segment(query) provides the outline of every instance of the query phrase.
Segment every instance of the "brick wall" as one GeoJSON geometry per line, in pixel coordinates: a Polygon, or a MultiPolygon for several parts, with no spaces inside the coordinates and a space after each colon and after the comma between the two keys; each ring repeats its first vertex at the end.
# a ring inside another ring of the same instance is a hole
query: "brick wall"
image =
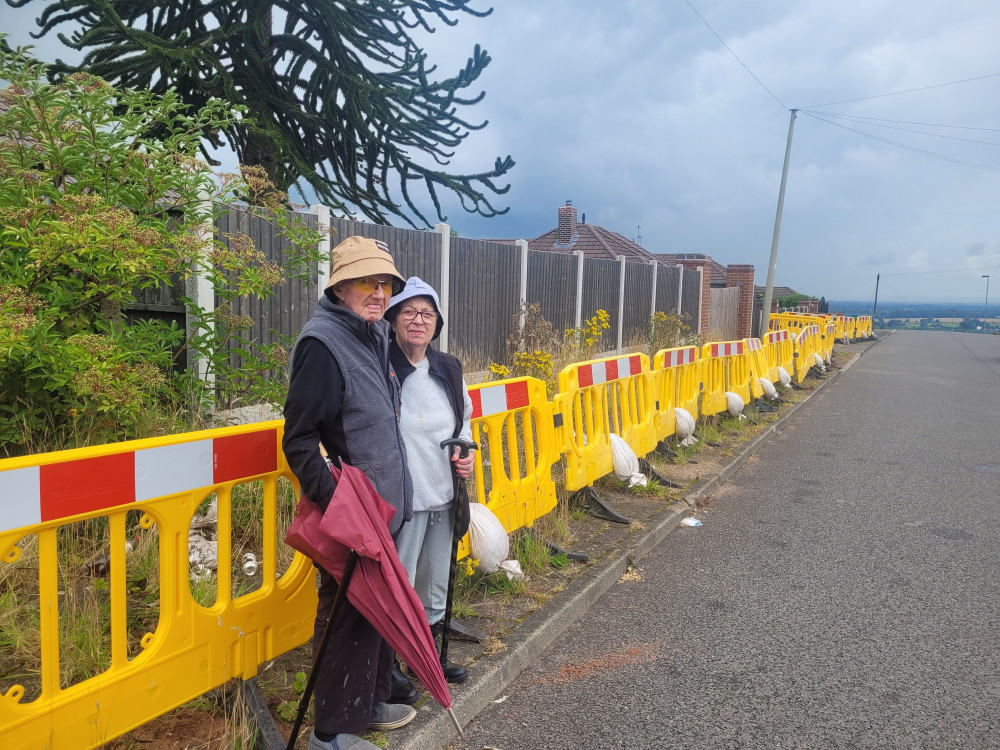
{"type": "Polygon", "coordinates": [[[754,265],[729,265],[726,269],[726,287],[740,287],[739,302],[737,337],[742,339],[750,337],[755,306],[754,301],[754,265]]]}

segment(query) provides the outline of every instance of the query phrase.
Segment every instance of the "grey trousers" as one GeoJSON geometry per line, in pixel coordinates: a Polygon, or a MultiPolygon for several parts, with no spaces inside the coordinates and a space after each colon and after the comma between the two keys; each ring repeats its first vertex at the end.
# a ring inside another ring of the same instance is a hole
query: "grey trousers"
{"type": "MultiPolygon", "coordinates": [[[[331,627],[336,628],[329,634],[324,659],[315,667],[318,671],[314,690],[315,700],[314,715],[316,732],[332,734],[346,733],[357,734],[369,728],[373,702],[388,702],[391,691],[391,676],[394,652],[377,631],[345,597],[331,627]]],[[[339,586],[333,576],[320,568],[321,582],[318,591],[318,603],[312,644],[314,659],[339,586]]]]}
{"type": "Polygon", "coordinates": [[[455,510],[454,506],[445,511],[415,511],[412,519],[404,524],[396,540],[398,554],[410,581],[424,606],[428,621],[432,625],[442,620],[445,612],[453,535],[455,510]]]}

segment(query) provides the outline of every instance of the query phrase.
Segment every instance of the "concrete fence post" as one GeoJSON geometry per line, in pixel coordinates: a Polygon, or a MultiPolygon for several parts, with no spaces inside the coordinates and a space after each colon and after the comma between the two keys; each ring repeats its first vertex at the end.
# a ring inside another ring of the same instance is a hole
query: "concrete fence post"
{"type": "Polygon", "coordinates": [[[440,236],[441,248],[441,282],[438,291],[441,307],[441,313],[445,322],[438,340],[438,349],[443,352],[448,352],[449,334],[449,325],[450,317],[448,311],[450,292],[450,226],[445,223],[437,223],[433,229],[440,236]]]}
{"type": "Polygon", "coordinates": [[[518,247],[520,263],[519,312],[519,327],[523,331],[525,323],[525,311],[527,304],[528,262],[528,256],[529,250],[527,240],[517,240],[516,245],[518,247]]]}
{"type": "MultiPolygon", "coordinates": [[[[206,196],[202,196],[203,209],[207,218],[199,232],[199,240],[204,245],[203,261],[192,275],[187,277],[185,284],[186,295],[199,310],[204,321],[204,326],[210,331],[214,331],[214,323],[212,317],[215,311],[215,288],[208,276],[212,255],[212,246],[216,240],[215,214],[213,202],[206,196]]],[[[214,386],[215,374],[209,371],[209,363],[207,359],[191,354],[188,349],[188,367],[193,368],[198,378],[214,386]]],[[[194,335],[197,324],[193,319],[190,309],[185,315],[186,333],[189,339],[194,335]]]]}
{"type": "Polygon", "coordinates": [[[317,273],[317,285],[318,289],[317,300],[322,299],[331,271],[331,252],[330,225],[331,209],[327,206],[320,204],[316,204],[309,207],[309,213],[317,216],[318,228],[322,233],[318,249],[322,257],[319,263],[317,273]]]}
{"type": "Polygon", "coordinates": [[[624,255],[618,256],[620,269],[619,288],[618,323],[617,332],[617,343],[616,352],[621,355],[623,344],[624,304],[625,279],[626,269],[626,259],[624,255]]]}
{"type": "Polygon", "coordinates": [[[699,293],[698,316],[698,332],[699,336],[706,336],[708,332],[708,326],[703,326],[704,303],[705,305],[704,294],[704,268],[700,266],[697,269],[699,276],[699,293]]]}
{"type": "Polygon", "coordinates": [[[575,313],[575,328],[578,329],[582,326],[582,301],[585,257],[582,251],[577,250],[573,253],[577,258],[576,300],[575,313]]]}
{"type": "Polygon", "coordinates": [[[679,270],[678,298],[677,309],[677,313],[679,317],[683,315],[682,307],[683,287],[685,266],[681,265],[676,266],[679,270]]]}
{"type": "Polygon", "coordinates": [[[657,281],[658,267],[659,263],[655,260],[648,261],[652,267],[652,282],[650,316],[651,320],[656,311],[656,301],[657,281]]]}

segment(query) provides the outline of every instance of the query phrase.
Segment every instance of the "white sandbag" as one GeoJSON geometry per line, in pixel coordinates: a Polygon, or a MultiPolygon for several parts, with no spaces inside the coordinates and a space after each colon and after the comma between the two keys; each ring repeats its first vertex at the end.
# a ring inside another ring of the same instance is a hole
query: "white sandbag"
{"type": "Polygon", "coordinates": [[[826,366],[824,361],[821,355],[817,353],[813,354],[814,361],[814,365],[820,368],[822,372],[826,372],[826,366]]]}
{"type": "Polygon", "coordinates": [[[492,512],[484,505],[480,503],[471,503],[469,531],[470,551],[472,557],[479,560],[479,568],[487,573],[495,573],[500,567],[501,563],[508,558],[510,549],[508,535],[502,524],[492,512]]]}
{"type": "Polygon", "coordinates": [[[779,381],[781,385],[787,388],[791,386],[791,378],[788,372],[784,368],[779,366],[778,371],[779,381]]]}
{"type": "Polygon", "coordinates": [[[512,560],[506,560],[500,564],[499,569],[503,571],[509,580],[520,581],[524,579],[524,574],[519,562],[516,558],[512,560]]]}
{"type": "Polygon", "coordinates": [[[696,426],[695,418],[685,409],[678,407],[674,407],[675,417],[675,433],[683,439],[686,439],[692,436],[696,426]]]}
{"type": "Polygon", "coordinates": [[[731,416],[737,417],[742,416],[742,412],[745,404],[741,396],[733,392],[726,391],[725,393],[728,411],[731,416]]]}
{"type": "Polygon", "coordinates": [[[759,384],[765,395],[767,397],[772,399],[777,398],[777,390],[768,378],[759,378],[759,384]]]}
{"type": "Polygon", "coordinates": [[[832,366],[832,358],[831,354],[828,353],[826,356],[824,361],[827,366],[832,366]]]}
{"type": "Polygon", "coordinates": [[[617,434],[611,433],[610,438],[612,453],[614,474],[619,481],[628,483],[628,487],[639,486],[646,486],[646,477],[640,472],[638,459],[631,447],[617,434]]]}

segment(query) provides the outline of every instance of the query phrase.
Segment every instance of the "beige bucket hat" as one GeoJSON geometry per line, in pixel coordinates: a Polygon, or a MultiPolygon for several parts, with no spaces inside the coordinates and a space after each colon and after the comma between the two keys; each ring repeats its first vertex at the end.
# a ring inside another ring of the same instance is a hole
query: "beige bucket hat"
{"type": "Polygon", "coordinates": [[[343,281],[370,276],[384,274],[393,276],[393,294],[401,291],[405,284],[405,280],[396,268],[386,244],[379,240],[357,236],[352,236],[345,239],[332,250],[332,269],[330,278],[326,288],[330,288],[343,281]]]}

